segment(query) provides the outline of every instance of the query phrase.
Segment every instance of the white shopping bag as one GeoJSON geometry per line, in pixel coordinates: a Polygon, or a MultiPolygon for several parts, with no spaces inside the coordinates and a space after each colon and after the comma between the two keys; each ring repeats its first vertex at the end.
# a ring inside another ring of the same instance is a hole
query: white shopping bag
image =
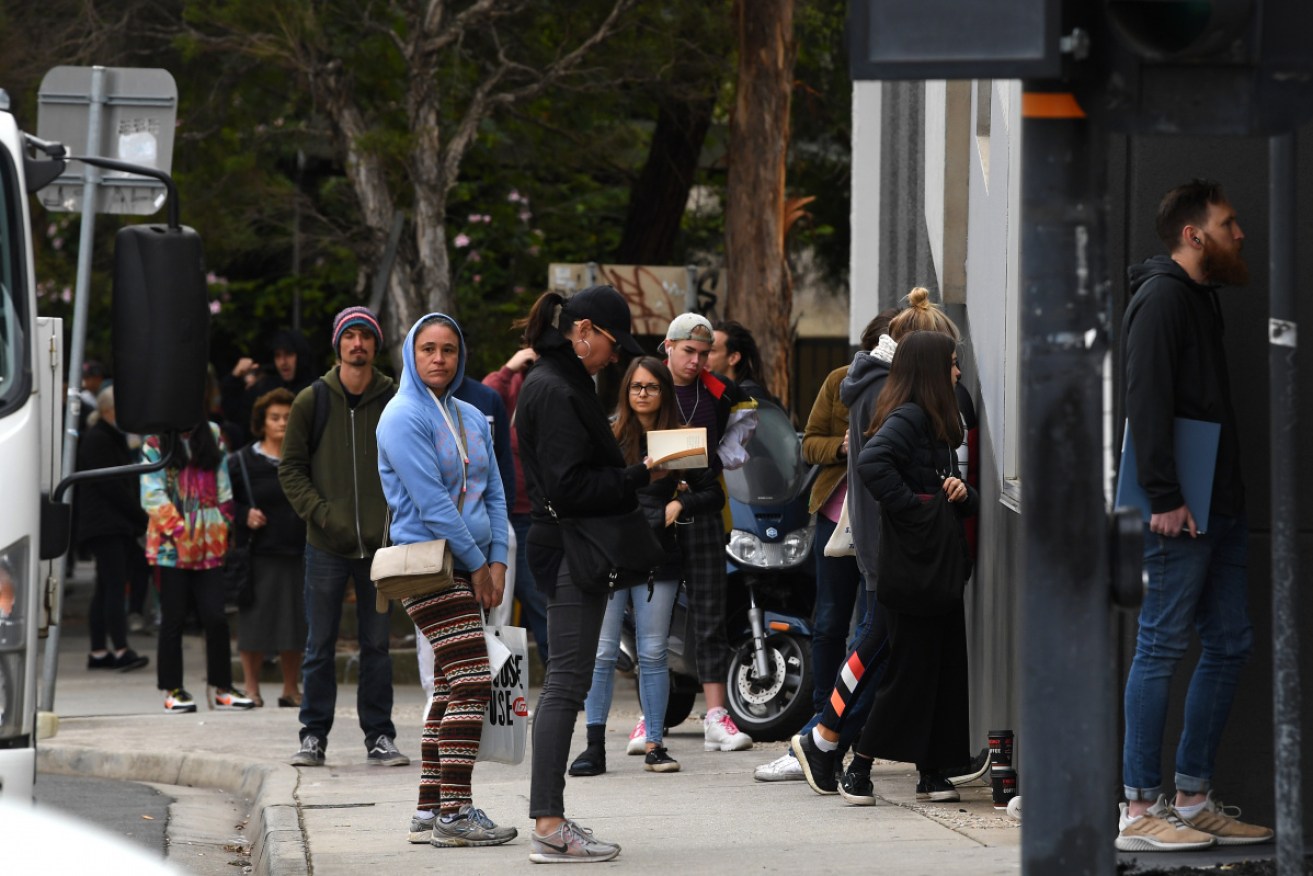
{"type": "Polygon", "coordinates": [[[828,557],[856,556],[853,534],[850,526],[848,494],[845,493],[836,527],[827,543],[823,548],[824,555],[828,557]]]}
{"type": "Polygon", "coordinates": [[[496,666],[494,649],[499,657],[505,652],[500,668],[492,670],[492,694],[484,718],[480,747],[477,760],[515,765],[523,762],[526,752],[529,714],[527,700],[528,665],[527,636],[525,628],[512,626],[485,626],[485,636],[489,645],[490,668],[496,666]]]}

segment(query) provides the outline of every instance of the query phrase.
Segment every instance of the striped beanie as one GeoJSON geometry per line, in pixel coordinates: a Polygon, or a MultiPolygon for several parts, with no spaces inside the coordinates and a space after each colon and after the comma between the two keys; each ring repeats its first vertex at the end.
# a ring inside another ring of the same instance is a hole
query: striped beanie
{"type": "Polygon", "coordinates": [[[362,327],[372,332],[376,338],[377,346],[381,349],[383,345],[383,338],[379,322],[375,314],[366,306],[352,306],[344,309],[338,313],[334,319],[332,335],[332,345],[335,353],[339,353],[340,340],[344,332],[350,327],[362,327]]]}

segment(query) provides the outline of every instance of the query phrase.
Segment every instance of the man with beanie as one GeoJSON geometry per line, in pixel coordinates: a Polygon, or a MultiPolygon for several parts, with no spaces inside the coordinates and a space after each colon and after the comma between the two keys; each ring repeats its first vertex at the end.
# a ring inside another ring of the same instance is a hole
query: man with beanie
{"type": "Polygon", "coordinates": [[[290,762],[297,766],[323,766],[336,703],[336,645],[347,580],[354,581],[360,653],[357,709],[370,765],[405,766],[411,762],[394,745],[392,668],[388,651],[389,615],[377,611],[370,569],[373,554],[382,544],[386,505],[378,472],[378,453],[375,433],[382,411],[395,393],[395,382],[372,367],[383,341],[378,318],[364,306],[344,308],[333,320],[332,343],[339,364],[298,394],[292,406],[278,476],[287,498],[308,527],[305,560],[305,601],[308,629],[303,665],[300,747],[290,762]]]}

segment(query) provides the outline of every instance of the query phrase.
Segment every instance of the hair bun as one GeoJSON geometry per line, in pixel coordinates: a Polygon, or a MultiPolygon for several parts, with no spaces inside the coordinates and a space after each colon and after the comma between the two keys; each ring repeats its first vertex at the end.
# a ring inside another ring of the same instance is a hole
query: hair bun
{"type": "Polygon", "coordinates": [[[929,300],[930,294],[928,289],[924,287],[914,287],[907,295],[908,306],[923,310],[929,307],[929,300]]]}

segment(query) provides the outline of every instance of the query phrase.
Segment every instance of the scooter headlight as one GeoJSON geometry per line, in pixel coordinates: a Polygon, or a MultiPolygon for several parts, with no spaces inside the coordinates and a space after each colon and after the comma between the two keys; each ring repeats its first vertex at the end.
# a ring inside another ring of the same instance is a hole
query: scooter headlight
{"type": "Polygon", "coordinates": [[[731,532],[726,550],[731,559],[740,565],[762,569],[790,568],[801,564],[807,559],[814,537],[814,528],[810,526],[790,532],[782,541],[775,543],[764,542],[754,534],[736,529],[731,532]]]}

